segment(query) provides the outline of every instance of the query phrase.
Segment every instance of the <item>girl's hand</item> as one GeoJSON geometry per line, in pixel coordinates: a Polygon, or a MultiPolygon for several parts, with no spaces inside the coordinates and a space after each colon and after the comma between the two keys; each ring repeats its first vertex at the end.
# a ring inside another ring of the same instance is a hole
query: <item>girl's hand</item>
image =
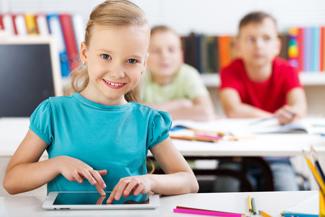
{"type": "Polygon", "coordinates": [[[72,181],[77,181],[78,183],[82,183],[84,178],[88,180],[90,184],[95,185],[96,188],[99,193],[99,194],[104,195],[106,194],[104,190],[106,187],[106,185],[102,177],[102,176],[107,174],[107,170],[95,170],[91,167],[85,163],[75,158],[70,157],[66,156],[59,156],[61,157],[57,157],[59,169],[59,171],[67,180],[72,181]]]}
{"type": "Polygon", "coordinates": [[[127,197],[131,194],[135,195],[152,192],[151,191],[152,187],[152,181],[147,174],[142,176],[133,176],[122,178],[116,185],[111,193],[109,198],[107,199],[107,203],[109,204],[113,202],[113,200],[118,200],[123,196],[127,197]]]}

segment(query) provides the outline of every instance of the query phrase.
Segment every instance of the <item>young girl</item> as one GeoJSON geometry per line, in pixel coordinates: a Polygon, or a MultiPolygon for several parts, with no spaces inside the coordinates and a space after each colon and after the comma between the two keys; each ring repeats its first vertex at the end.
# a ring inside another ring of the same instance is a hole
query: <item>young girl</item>
{"type": "Polygon", "coordinates": [[[74,73],[72,80],[74,89],[78,92],[71,96],[50,98],[41,103],[32,114],[29,131],[9,163],[4,181],[4,187],[9,193],[14,194],[31,190],[48,183],[48,191],[92,191],[96,189],[100,194],[104,195],[106,191],[112,191],[107,203],[127,195],[152,192],[165,195],[189,193],[198,191],[198,184],[193,173],[182,156],[171,143],[168,134],[171,121],[167,113],[157,111],[133,102],[132,90],[136,87],[145,68],[149,38],[149,27],[141,9],[131,2],[124,0],[106,1],[97,6],[91,14],[86,28],[85,39],[81,46],[81,58],[83,65],[80,70],[74,73]],[[146,160],[148,148],[166,173],[162,175],[147,174],[146,160]],[[46,149],[50,159],[38,162],[39,158],[46,149]]]}
{"type": "Polygon", "coordinates": [[[197,70],[190,66],[183,63],[183,55],[180,38],[174,30],[167,26],[156,26],[151,29],[151,36],[149,49],[148,68],[143,80],[141,88],[141,97],[143,102],[157,109],[169,112],[174,119],[210,120],[215,118],[213,107],[209,94],[201,79],[197,70]]]}

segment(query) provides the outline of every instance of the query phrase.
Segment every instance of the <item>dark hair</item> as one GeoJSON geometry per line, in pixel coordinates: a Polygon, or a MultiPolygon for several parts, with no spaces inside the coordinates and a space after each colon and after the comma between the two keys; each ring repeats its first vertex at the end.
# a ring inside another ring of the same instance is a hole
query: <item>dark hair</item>
{"type": "Polygon", "coordinates": [[[275,18],[271,15],[265,12],[261,11],[254,11],[247,14],[240,20],[239,25],[239,30],[245,26],[252,23],[262,23],[266,18],[270,19],[274,22],[275,26],[277,26],[277,22],[275,18]]]}

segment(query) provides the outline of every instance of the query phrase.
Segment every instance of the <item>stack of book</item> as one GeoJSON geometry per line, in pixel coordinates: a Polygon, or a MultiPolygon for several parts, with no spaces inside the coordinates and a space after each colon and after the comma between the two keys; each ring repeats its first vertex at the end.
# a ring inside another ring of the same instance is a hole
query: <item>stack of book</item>
{"type": "Polygon", "coordinates": [[[84,28],[81,16],[62,13],[63,14],[58,14],[54,13],[50,14],[40,14],[21,13],[17,14],[0,14],[0,34],[8,37],[15,36],[45,36],[52,35],[55,39],[58,45],[58,53],[60,58],[61,70],[62,77],[67,77],[73,69],[75,69],[79,64],[79,47],[84,35],[84,28]]]}

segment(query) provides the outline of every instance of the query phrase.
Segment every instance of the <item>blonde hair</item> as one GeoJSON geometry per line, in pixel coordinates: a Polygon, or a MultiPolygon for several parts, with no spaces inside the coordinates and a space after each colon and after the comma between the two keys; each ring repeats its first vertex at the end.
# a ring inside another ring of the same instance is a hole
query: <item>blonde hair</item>
{"type": "MultiPolygon", "coordinates": [[[[105,1],[94,8],[90,15],[85,31],[85,38],[84,42],[88,47],[91,36],[92,30],[95,25],[105,26],[109,27],[116,26],[122,26],[135,25],[139,26],[148,25],[148,23],[146,19],[143,11],[135,4],[127,0],[109,0],[105,1]]],[[[80,92],[84,90],[87,86],[89,82],[88,71],[86,66],[83,64],[71,73],[71,83],[73,91],[80,92]]],[[[125,94],[126,101],[137,101],[137,94],[135,89],[125,94]]]]}

